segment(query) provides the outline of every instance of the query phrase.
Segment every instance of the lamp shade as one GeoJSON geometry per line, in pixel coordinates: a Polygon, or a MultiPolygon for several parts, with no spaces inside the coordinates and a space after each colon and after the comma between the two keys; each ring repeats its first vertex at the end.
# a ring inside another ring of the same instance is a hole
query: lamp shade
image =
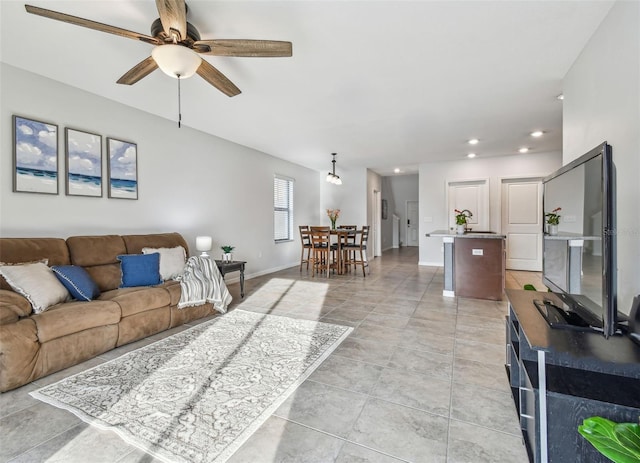
{"type": "Polygon", "coordinates": [[[212,237],[210,236],[197,236],[196,239],[196,250],[201,251],[203,256],[207,255],[207,251],[211,250],[212,246],[212,237]]]}
{"type": "Polygon", "coordinates": [[[181,45],[170,44],[156,46],[152,51],[152,57],[163,72],[171,77],[176,78],[180,77],[181,79],[191,77],[197,70],[201,63],[201,59],[199,55],[191,49],[181,45]]]}

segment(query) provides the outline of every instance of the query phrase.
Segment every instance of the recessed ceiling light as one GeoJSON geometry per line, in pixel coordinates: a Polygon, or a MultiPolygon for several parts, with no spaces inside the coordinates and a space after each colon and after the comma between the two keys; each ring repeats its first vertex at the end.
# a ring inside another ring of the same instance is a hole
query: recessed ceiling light
{"type": "Polygon", "coordinates": [[[471,153],[467,154],[468,159],[469,158],[473,158],[476,157],[476,154],[474,153],[471,153]]]}
{"type": "Polygon", "coordinates": [[[525,153],[529,151],[529,148],[525,147],[523,147],[519,149],[520,154],[521,153],[525,153]]]}
{"type": "Polygon", "coordinates": [[[537,130],[539,131],[535,131],[530,134],[533,137],[541,137],[543,135],[543,131],[537,130]]]}
{"type": "Polygon", "coordinates": [[[563,94],[559,94],[556,98],[559,100],[564,100],[564,96],[563,94]]]}
{"type": "Polygon", "coordinates": [[[399,168],[395,168],[394,171],[395,174],[400,173],[400,169],[399,168]]]}
{"type": "Polygon", "coordinates": [[[479,143],[479,140],[475,138],[468,140],[468,143],[472,145],[475,145],[479,143]]]}

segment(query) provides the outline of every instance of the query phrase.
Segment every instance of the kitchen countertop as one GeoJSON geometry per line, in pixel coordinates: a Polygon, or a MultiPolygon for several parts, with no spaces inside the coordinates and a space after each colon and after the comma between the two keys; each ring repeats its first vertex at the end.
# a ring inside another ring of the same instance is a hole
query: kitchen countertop
{"type": "Polygon", "coordinates": [[[457,234],[454,232],[447,230],[436,230],[426,234],[425,237],[443,237],[466,238],[495,239],[506,239],[506,235],[503,235],[492,232],[474,232],[473,230],[465,233],[466,234],[457,234]]]}

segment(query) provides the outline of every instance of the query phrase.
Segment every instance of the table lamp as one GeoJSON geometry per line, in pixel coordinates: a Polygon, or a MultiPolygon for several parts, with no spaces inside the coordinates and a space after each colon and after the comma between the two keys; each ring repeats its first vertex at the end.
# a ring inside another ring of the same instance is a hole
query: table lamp
{"type": "Polygon", "coordinates": [[[196,249],[201,252],[200,257],[209,257],[207,251],[211,250],[212,246],[212,236],[196,236],[196,249]]]}

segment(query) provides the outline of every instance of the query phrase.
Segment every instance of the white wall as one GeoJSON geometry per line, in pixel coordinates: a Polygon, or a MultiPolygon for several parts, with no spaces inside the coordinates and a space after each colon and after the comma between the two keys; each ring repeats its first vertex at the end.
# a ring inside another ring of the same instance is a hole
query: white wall
{"type": "Polygon", "coordinates": [[[568,163],[604,141],[608,141],[613,150],[613,156],[617,171],[617,212],[618,308],[624,313],[629,313],[633,296],[640,293],[640,209],[638,201],[640,194],[640,4],[636,1],[617,1],[574,63],[563,80],[563,164],[568,163]]]}
{"type": "Polygon", "coordinates": [[[561,166],[561,155],[558,151],[552,153],[535,153],[487,158],[464,159],[457,161],[421,164],[419,168],[419,178],[420,224],[419,228],[420,244],[420,265],[443,265],[442,238],[425,237],[425,234],[437,230],[446,230],[448,226],[448,215],[446,200],[446,185],[448,181],[478,178],[489,178],[490,196],[490,230],[500,232],[501,222],[501,178],[513,178],[533,176],[545,176],[561,166]]]}
{"type": "Polygon", "coordinates": [[[234,257],[248,261],[247,274],[253,275],[295,265],[299,262],[300,245],[295,226],[293,242],[275,244],[273,238],[273,175],[279,173],[295,179],[295,224],[319,223],[320,188],[318,172],[276,158],[246,147],[185,127],[179,129],[175,123],[2,63],[1,74],[0,128],[2,153],[0,157],[0,235],[17,237],[38,236],[64,237],[83,234],[123,234],[179,231],[195,252],[195,235],[210,234],[214,240],[213,256],[220,254],[219,246],[225,244],[235,245],[234,257]],[[108,199],[105,192],[102,198],[72,197],[64,195],[64,126],[96,133],[103,136],[103,169],[106,169],[106,136],[114,137],[138,143],[139,201],[108,199]],[[12,192],[12,114],[58,124],[59,135],[59,196],[12,192]]]}

